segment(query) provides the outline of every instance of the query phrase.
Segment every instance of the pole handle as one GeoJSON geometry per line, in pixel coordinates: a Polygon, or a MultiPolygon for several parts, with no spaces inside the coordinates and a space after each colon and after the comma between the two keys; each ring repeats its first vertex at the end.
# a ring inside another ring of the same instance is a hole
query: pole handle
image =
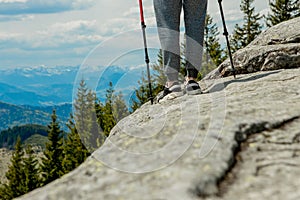
{"type": "Polygon", "coordinates": [[[144,24],[145,23],[144,16],[143,5],[142,0],[139,0],[140,14],[141,23],[144,24]]]}

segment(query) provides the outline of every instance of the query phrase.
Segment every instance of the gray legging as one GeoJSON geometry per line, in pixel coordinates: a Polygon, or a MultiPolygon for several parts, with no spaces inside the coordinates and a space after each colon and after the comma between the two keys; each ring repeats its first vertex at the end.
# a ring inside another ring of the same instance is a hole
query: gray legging
{"type": "Polygon", "coordinates": [[[196,78],[199,70],[201,66],[205,21],[207,6],[207,0],[153,0],[160,42],[163,53],[163,62],[168,81],[178,81],[178,74],[180,67],[180,42],[179,40],[180,32],[179,28],[180,24],[180,14],[183,6],[184,13],[185,31],[185,38],[186,42],[185,55],[184,55],[187,62],[186,68],[188,77],[192,77],[196,78]]]}

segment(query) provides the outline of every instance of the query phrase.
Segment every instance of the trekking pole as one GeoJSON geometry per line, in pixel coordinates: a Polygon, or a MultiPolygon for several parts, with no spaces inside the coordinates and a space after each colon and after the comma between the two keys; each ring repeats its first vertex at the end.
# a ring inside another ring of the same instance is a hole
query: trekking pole
{"type": "Polygon", "coordinates": [[[223,35],[225,36],[227,45],[228,52],[229,56],[232,69],[232,72],[235,79],[236,77],[236,71],[233,63],[233,59],[232,57],[230,45],[229,41],[227,28],[226,26],[224,14],[222,6],[222,0],[218,0],[221,16],[224,29],[224,31],[223,35]]]}
{"type": "Polygon", "coordinates": [[[142,0],[139,0],[140,13],[141,25],[143,36],[144,44],[145,56],[145,60],[147,67],[148,80],[149,88],[149,98],[151,102],[152,105],[154,99],[152,95],[152,91],[151,80],[149,63],[150,63],[148,52],[146,36],[146,31],[145,33],[146,26],[145,22],[144,17],[143,7],[142,0]]]}

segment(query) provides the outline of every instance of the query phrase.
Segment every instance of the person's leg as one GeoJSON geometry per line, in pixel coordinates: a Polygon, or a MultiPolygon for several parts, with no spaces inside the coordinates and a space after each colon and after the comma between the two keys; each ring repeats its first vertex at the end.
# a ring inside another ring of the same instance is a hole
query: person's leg
{"type": "Polygon", "coordinates": [[[183,5],[184,13],[184,17],[186,33],[186,53],[185,55],[187,62],[186,68],[187,72],[187,79],[190,80],[196,79],[199,71],[201,67],[202,60],[203,44],[204,35],[205,21],[207,6],[207,0],[184,0],[183,5]]]}
{"type": "Polygon", "coordinates": [[[164,70],[167,77],[167,86],[170,87],[174,82],[178,81],[178,76],[180,65],[180,52],[179,37],[180,15],[182,7],[182,0],[153,0],[158,30],[159,37],[161,45],[163,56],[163,60],[164,70]]]}

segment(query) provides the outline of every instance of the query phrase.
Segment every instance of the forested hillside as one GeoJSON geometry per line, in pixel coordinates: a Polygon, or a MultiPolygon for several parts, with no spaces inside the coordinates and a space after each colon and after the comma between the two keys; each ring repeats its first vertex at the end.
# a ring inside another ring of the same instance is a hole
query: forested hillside
{"type": "MultiPolygon", "coordinates": [[[[15,145],[18,137],[20,137],[22,143],[23,142],[33,136],[41,135],[42,136],[46,136],[48,135],[47,128],[46,126],[36,125],[25,125],[21,126],[18,126],[4,130],[0,132],[0,148],[5,148],[12,149],[15,145]]],[[[35,143],[35,141],[31,141],[34,143],[35,143]]]]}
{"type": "Polygon", "coordinates": [[[52,110],[55,108],[57,110],[57,114],[63,129],[66,129],[65,123],[66,123],[70,114],[71,110],[71,104],[66,104],[57,106],[41,107],[23,106],[19,106],[2,102],[0,102],[0,131],[9,128],[19,125],[30,124],[35,124],[46,125],[50,122],[52,110]]]}

